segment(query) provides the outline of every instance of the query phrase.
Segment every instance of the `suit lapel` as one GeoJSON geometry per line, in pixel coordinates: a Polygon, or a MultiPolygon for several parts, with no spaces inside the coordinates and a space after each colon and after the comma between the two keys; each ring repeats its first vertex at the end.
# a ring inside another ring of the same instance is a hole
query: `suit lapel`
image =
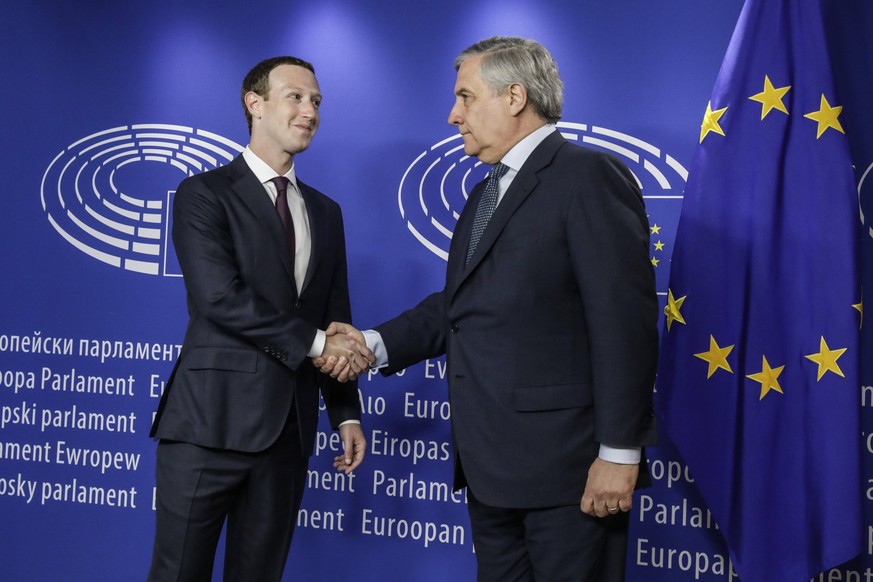
{"type": "Polygon", "coordinates": [[[487,178],[475,185],[469,195],[453,232],[447,263],[447,287],[452,288],[451,281],[457,281],[463,274],[466,251],[469,245],[475,213],[483,192],[487,178]]]}
{"type": "Polygon", "coordinates": [[[280,258],[296,294],[296,287],[294,283],[293,262],[278,214],[263,186],[245,162],[244,158],[240,155],[227,166],[229,180],[234,191],[255,216],[271,239],[273,244],[273,248],[279,252],[280,258]]]}
{"type": "Polygon", "coordinates": [[[328,242],[327,213],[322,206],[322,201],[315,195],[314,191],[298,179],[297,183],[304,201],[309,222],[311,243],[311,250],[310,257],[301,291],[301,295],[310,283],[316,268],[316,263],[323,254],[322,246],[328,242]]]}
{"type": "Polygon", "coordinates": [[[500,236],[510,219],[539,183],[538,172],[550,165],[557,151],[567,141],[556,130],[536,147],[518,172],[491,218],[468,265],[464,268],[464,259],[472,225],[472,217],[475,213],[475,207],[471,204],[478,204],[484,182],[477,185],[473,192],[479,195],[470,199],[469,218],[465,222],[461,239],[454,249],[453,265],[455,284],[449,287],[450,295],[474,272],[479,264],[489,256],[491,248],[500,236]]]}

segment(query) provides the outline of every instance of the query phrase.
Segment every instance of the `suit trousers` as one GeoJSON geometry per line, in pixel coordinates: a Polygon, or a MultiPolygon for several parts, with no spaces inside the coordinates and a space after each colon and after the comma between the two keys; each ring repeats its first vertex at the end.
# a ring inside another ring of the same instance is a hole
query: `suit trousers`
{"type": "Polygon", "coordinates": [[[604,518],[592,517],[582,512],[579,505],[520,509],[491,507],[480,502],[468,488],[468,507],[478,570],[477,582],[623,582],[627,552],[629,513],[622,513],[604,518]]]}
{"type": "Polygon", "coordinates": [[[148,578],[149,582],[210,581],[218,542],[225,519],[227,523],[223,580],[238,582],[279,582],[283,573],[306,480],[308,456],[302,456],[296,415],[292,409],[284,430],[275,443],[260,453],[247,453],[207,448],[187,443],[161,440],[157,450],[156,479],[157,486],[156,529],[153,558],[148,578]]]}

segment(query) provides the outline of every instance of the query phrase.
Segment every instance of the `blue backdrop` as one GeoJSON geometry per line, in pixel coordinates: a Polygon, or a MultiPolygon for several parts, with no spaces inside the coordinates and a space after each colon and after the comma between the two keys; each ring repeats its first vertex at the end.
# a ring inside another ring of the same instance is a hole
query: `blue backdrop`
{"type": "MultiPolygon", "coordinates": [[[[223,164],[248,142],[238,89],[250,66],[269,55],[292,54],[314,62],[324,98],[321,127],[311,149],[297,158],[297,174],[341,203],[345,213],[354,322],[365,327],[380,323],[442,285],[450,230],[469,190],[485,170],[463,158],[455,132],[446,121],[453,99],[454,57],[471,43],[497,33],[539,39],[554,53],[565,83],[564,133],[571,139],[620,154],[639,178],[647,198],[659,291],[664,292],[687,167],[698,140],[700,123],[742,1],[491,1],[400,4],[388,0],[242,3],[219,0],[63,3],[36,0],[4,7],[0,27],[0,66],[8,83],[2,99],[7,116],[0,144],[4,177],[0,206],[0,559],[3,580],[134,580],[146,577],[153,534],[154,443],[146,436],[162,386],[176,355],[186,321],[184,290],[167,233],[172,192],[185,174],[223,164]]],[[[351,479],[334,478],[330,465],[338,445],[323,422],[285,580],[459,581],[476,579],[464,496],[446,493],[452,470],[443,359],[412,366],[401,376],[361,380],[368,458],[351,479]]],[[[717,528],[695,490],[692,477],[663,434],[661,446],[649,453],[654,486],[637,494],[628,559],[630,581],[731,580],[732,572],[717,528]]],[[[868,116],[873,65],[873,6],[854,0],[825,6],[831,52],[865,217],[872,220],[873,123],[868,116]]],[[[857,488],[867,507],[864,556],[821,580],[866,580],[873,565],[873,437],[873,363],[865,362],[858,400],[864,411],[865,476],[857,488]]],[[[873,229],[863,226],[866,290],[871,289],[873,229]]],[[[865,353],[870,353],[870,326],[866,326],[865,353]]]]}

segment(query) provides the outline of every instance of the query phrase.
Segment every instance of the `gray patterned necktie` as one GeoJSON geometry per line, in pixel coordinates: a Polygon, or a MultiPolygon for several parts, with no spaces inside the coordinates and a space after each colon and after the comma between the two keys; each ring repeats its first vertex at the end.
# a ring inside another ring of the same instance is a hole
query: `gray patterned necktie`
{"type": "Polygon", "coordinates": [[[510,169],[505,165],[499,162],[492,170],[489,175],[484,191],[477,207],[466,257],[465,266],[468,264],[496,207],[499,193],[499,179],[510,169]]]}

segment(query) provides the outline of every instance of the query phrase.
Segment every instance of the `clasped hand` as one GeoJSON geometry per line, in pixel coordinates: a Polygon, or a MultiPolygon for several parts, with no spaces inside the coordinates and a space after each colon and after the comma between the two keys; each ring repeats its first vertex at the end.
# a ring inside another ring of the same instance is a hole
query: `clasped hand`
{"type": "Polygon", "coordinates": [[[312,359],[313,364],[323,373],[327,374],[341,382],[344,382],[355,379],[372,364],[375,362],[375,356],[367,346],[364,336],[360,331],[347,323],[333,322],[327,327],[325,346],[321,356],[312,359]]]}

